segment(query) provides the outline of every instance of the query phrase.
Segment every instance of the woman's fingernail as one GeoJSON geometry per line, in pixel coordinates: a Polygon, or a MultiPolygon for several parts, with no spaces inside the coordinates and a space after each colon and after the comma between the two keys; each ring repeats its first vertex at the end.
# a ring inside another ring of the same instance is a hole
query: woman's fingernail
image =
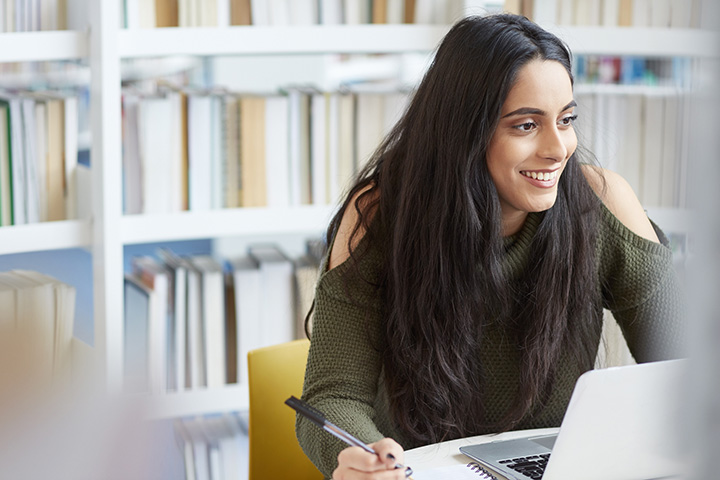
{"type": "Polygon", "coordinates": [[[395,456],[393,454],[389,453],[386,456],[388,459],[395,460],[395,456]]]}

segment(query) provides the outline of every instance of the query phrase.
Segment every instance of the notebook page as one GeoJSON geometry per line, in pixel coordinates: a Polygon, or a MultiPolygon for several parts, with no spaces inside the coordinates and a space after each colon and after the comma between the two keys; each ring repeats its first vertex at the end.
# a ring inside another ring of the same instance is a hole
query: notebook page
{"type": "Polygon", "coordinates": [[[411,478],[414,480],[467,480],[492,479],[496,477],[488,476],[482,472],[479,472],[467,465],[463,464],[448,466],[438,467],[420,472],[414,473],[411,478]]]}

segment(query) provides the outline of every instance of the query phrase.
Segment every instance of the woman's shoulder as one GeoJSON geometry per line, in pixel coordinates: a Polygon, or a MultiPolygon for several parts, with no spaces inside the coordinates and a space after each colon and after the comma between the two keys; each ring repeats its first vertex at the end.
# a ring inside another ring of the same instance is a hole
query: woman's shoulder
{"type": "Polygon", "coordinates": [[[658,237],[645,211],[629,183],[618,173],[592,165],[583,165],[582,169],[589,184],[601,200],[607,209],[622,225],[633,233],[652,242],[659,243],[658,237]]]}
{"type": "Polygon", "coordinates": [[[373,218],[375,213],[379,194],[378,190],[370,184],[353,195],[343,213],[341,221],[330,247],[330,253],[328,263],[328,270],[337,267],[346,261],[350,256],[350,252],[356,249],[360,242],[365,237],[366,231],[366,225],[369,225],[373,218]],[[358,220],[362,214],[365,221],[358,224],[358,220]]]}

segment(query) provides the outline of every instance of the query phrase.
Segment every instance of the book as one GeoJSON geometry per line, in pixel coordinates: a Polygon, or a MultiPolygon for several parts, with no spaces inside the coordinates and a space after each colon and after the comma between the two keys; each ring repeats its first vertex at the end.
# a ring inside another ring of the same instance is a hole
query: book
{"type": "Polygon", "coordinates": [[[319,23],[323,25],[338,25],[343,23],[343,0],[319,0],[319,23]]]}
{"type": "Polygon", "coordinates": [[[618,0],[619,4],[618,11],[618,20],[617,22],[618,26],[632,26],[633,22],[633,0],[618,0]]]}
{"type": "Polygon", "coordinates": [[[678,134],[681,130],[679,119],[680,113],[680,101],[677,95],[667,95],[664,100],[664,122],[662,132],[661,180],[660,193],[660,206],[670,208],[678,206],[677,197],[677,186],[680,173],[679,167],[681,155],[681,136],[678,134]]]}
{"type": "MultiPolygon", "coordinates": [[[[40,191],[44,186],[39,183],[38,172],[39,164],[42,159],[37,156],[37,142],[35,112],[35,99],[24,96],[21,101],[24,158],[25,166],[25,176],[26,180],[25,189],[26,219],[28,223],[36,223],[41,221],[40,212],[40,191]]],[[[64,172],[60,163],[61,170],[59,174],[60,187],[64,187],[64,172]]],[[[58,220],[65,219],[63,207],[63,215],[58,220]]],[[[64,204],[64,197],[62,197],[62,201],[64,204]]]]}
{"type": "Polygon", "coordinates": [[[189,209],[193,211],[207,210],[211,208],[212,176],[212,170],[211,163],[208,158],[212,143],[211,113],[212,115],[211,97],[207,94],[194,92],[188,95],[188,197],[189,209]]]}
{"type": "Polygon", "coordinates": [[[283,253],[279,248],[273,245],[254,245],[249,248],[248,253],[259,266],[261,282],[260,296],[261,300],[261,342],[260,346],[275,345],[293,340],[295,335],[294,286],[293,264],[283,253]]]}
{"type": "Polygon", "coordinates": [[[230,5],[231,10],[230,17],[230,25],[252,25],[251,3],[250,0],[231,0],[230,5]]]}
{"type": "Polygon", "coordinates": [[[229,261],[233,277],[233,286],[235,299],[236,343],[238,351],[237,358],[237,382],[247,384],[248,371],[247,364],[247,355],[249,351],[262,345],[261,323],[262,319],[262,305],[261,298],[262,280],[258,264],[251,256],[244,256],[229,261]]]}
{"type": "Polygon", "coordinates": [[[202,314],[202,320],[204,333],[203,340],[203,348],[205,356],[206,386],[210,388],[219,388],[225,384],[227,375],[225,350],[224,277],[222,268],[218,262],[209,255],[196,255],[188,258],[193,265],[200,274],[202,314]]]}
{"type": "Polygon", "coordinates": [[[405,1],[403,0],[387,0],[387,24],[401,24],[404,22],[404,18],[405,12],[404,13],[405,1]]]}
{"type": "Polygon", "coordinates": [[[186,383],[187,315],[187,283],[188,269],[185,261],[176,255],[170,249],[164,248],[157,252],[169,274],[170,300],[169,343],[169,372],[170,376],[168,388],[177,391],[183,391],[186,387],[186,383]]]}
{"type": "Polygon", "coordinates": [[[143,213],[142,186],[142,169],[139,146],[138,115],[139,95],[126,91],[122,94],[122,143],[123,199],[123,212],[127,215],[143,213]]]}
{"type": "Polygon", "coordinates": [[[224,205],[224,183],[225,173],[224,169],[226,153],[225,134],[226,129],[223,102],[224,95],[220,92],[212,92],[210,95],[210,149],[209,153],[210,175],[210,188],[209,192],[211,209],[221,209],[224,205]]]}
{"type": "Polygon", "coordinates": [[[173,375],[168,373],[168,359],[172,344],[172,323],[169,314],[171,304],[170,275],[164,266],[152,256],[140,256],[132,259],[133,276],[141,282],[149,291],[148,332],[148,385],[151,393],[162,393],[167,391],[173,375]]]}
{"type": "Polygon", "coordinates": [[[138,148],[140,156],[143,209],[143,213],[148,214],[170,213],[181,209],[179,141],[177,129],[179,118],[172,102],[172,97],[164,95],[140,96],[138,107],[138,148]]]}
{"type": "Polygon", "coordinates": [[[240,127],[240,105],[238,97],[233,95],[227,94],[222,97],[222,103],[225,117],[224,122],[224,135],[225,151],[223,173],[224,196],[223,201],[223,205],[227,208],[235,208],[241,206],[240,197],[241,192],[240,149],[241,134],[240,127]]]}
{"type": "Polygon", "coordinates": [[[178,9],[178,0],[155,0],[156,22],[156,27],[175,27],[179,26],[178,9]]]}
{"type": "Polygon", "coordinates": [[[65,176],[64,157],[65,153],[64,136],[65,125],[64,102],[59,98],[48,98],[47,103],[47,123],[48,127],[47,148],[47,199],[48,203],[47,216],[48,221],[62,220],[66,218],[65,184],[64,180],[65,176]]]}
{"type": "Polygon", "coordinates": [[[36,177],[38,188],[38,209],[39,221],[43,222],[47,220],[47,210],[48,206],[47,193],[47,126],[47,109],[46,102],[41,98],[37,98],[34,106],[35,110],[34,115],[35,124],[34,128],[35,132],[36,168],[36,177]]]}
{"type": "MultiPolygon", "coordinates": [[[[50,286],[52,293],[51,304],[49,309],[52,314],[50,321],[54,326],[52,356],[53,374],[57,375],[70,365],[73,333],[76,293],[75,288],[49,276],[36,271],[16,270],[10,273],[29,280],[37,286],[50,286]]],[[[33,321],[43,321],[47,319],[37,319],[33,321]]]]}
{"type": "Polygon", "coordinates": [[[205,346],[205,325],[203,319],[203,306],[201,273],[189,259],[184,258],[183,262],[187,270],[187,295],[186,310],[187,314],[186,323],[186,376],[185,385],[191,389],[197,389],[207,385],[205,346]]]}
{"type": "Polygon", "coordinates": [[[642,160],[644,156],[644,142],[643,138],[645,134],[644,101],[642,95],[630,95],[622,99],[621,106],[621,113],[623,120],[622,129],[618,129],[622,134],[619,143],[622,147],[618,164],[618,172],[629,183],[640,199],[642,197],[642,182],[641,177],[642,160]]]}
{"type": "Polygon", "coordinates": [[[265,97],[265,144],[266,176],[266,201],[268,207],[285,207],[290,205],[289,139],[289,98],[283,94],[265,97]]]}
{"type": "Polygon", "coordinates": [[[372,0],[372,23],[377,24],[384,24],[388,23],[388,0],[372,0]]]}
{"type": "Polygon", "coordinates": [[[671,23],[671,0],[652,0],[649,4],[650,10],[650,14],[649,24],[651,27],[662,28],[669,28],[671,23]]]}
{"type": "Polygon", "coordinates": [[[329,204],[327,182],[327,156],[328,152],[327,105],[327,95],[324,93],[314,93],[311,97],[310,141],[311,167],[311,173],[312,187],[311,191],[312,203],[315,205],[324,205],[329,204]]]}
{"type": "Polygon", "coordinates": [[[651,6],[651,0],[633,0],[632,5],[632,26],[637,27],[649,27],[650,25],[651,14],[650,10],[651,6]]]}
{"type": "MultiPolygon", "coordinates": [[[[331,181],[337,182],[337,190],[341,193],[348,189],[356,171],[356,158],[355,137],[354,133],[355,127],[355,95],[349,93],[338,96],[338,162],[337,177],[331,181]]],[[[330,199],[332,200],[339,197],[335,197],[330,199]]]]}
{"type": "Polygon", "coordinates": [[[644,125],[644,154],[642,158],[642,176],[641,180],[642,190],[641,204],[645,207],[656,207],[661,205],[662,165],[662,142],[658,141],[657,134],[663,131],[665,113],[664,108],[664,98],[659,95],[646,95],[645,100],[644,125]]]}
{"type": "Polygon", "coordinates": [[[124,362],[123,367],[124,389],[129,392],[147,392],[149,388],[149,377],[148,373],[149,357],[149,328],[152,291],[137,277],[130,275],[126,275],[124,281],[123,358],[124,362]]]}
{"type": "Polygon", "coordinates": [[[12,177],[10,145],[11,141],[10,132],[10,114],[9,105],[5,102],[0,101],[0,226],[13,225],[13,220],[12,216],[13,210],[12,201],[12,177]]]}
{"type": "Polygon", "coordinates": [[[310,116],[309,93],[296,89],[289,89],[288,94],[289,138],[289,155],[290,205],[295,205],[311,204],[310,156],[309,127],[310,116]]]}
{"type": "Polygon", "coordinates": [[[383,127],[385,123],[384,117],[385,111],[385,94],[366,92],[358,92],[356,96],[355,148],[356,150],[355,157],[358,163],[356,170],[361,170],[370,158],[377,148],[382,140],[384,134],[383,127]]]}
{"type": "Polygon", "coordinates": [[[560,25],[573,25],[575,16],[574,9],[575,11],[575,5],[574,0],[558,0],[557,15],[557,23],[560,25]]]}
{"type": "Polygon", "coordinates": [[[259,207],[267,205],[267,184],[266,175],[274,173],[266,169],[266,124],[265,115],[266,109],[265,98],[261,96],[242,96],[240,100],[240,164],[241,192],[240,205],[244,207],[259,207]]]}

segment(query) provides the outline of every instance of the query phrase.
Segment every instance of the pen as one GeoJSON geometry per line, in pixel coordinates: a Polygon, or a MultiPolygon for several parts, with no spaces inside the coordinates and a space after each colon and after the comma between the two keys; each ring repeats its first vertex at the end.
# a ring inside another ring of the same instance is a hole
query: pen
{"type": "MultiPolygon", "coordinates": [[[[284,401],[289,406],[318,426],[351,446],[357,446],[369,453],[376,455],[377,453],[375,450],[347,432],[327,420],[322,413],[312,407],[305,402],[293,396],[284,401]]],[[[401,464],[395,464],[396,469],[405,468],[405,477],[409,477],[413,473],[412,469],[401,464]]]]}

